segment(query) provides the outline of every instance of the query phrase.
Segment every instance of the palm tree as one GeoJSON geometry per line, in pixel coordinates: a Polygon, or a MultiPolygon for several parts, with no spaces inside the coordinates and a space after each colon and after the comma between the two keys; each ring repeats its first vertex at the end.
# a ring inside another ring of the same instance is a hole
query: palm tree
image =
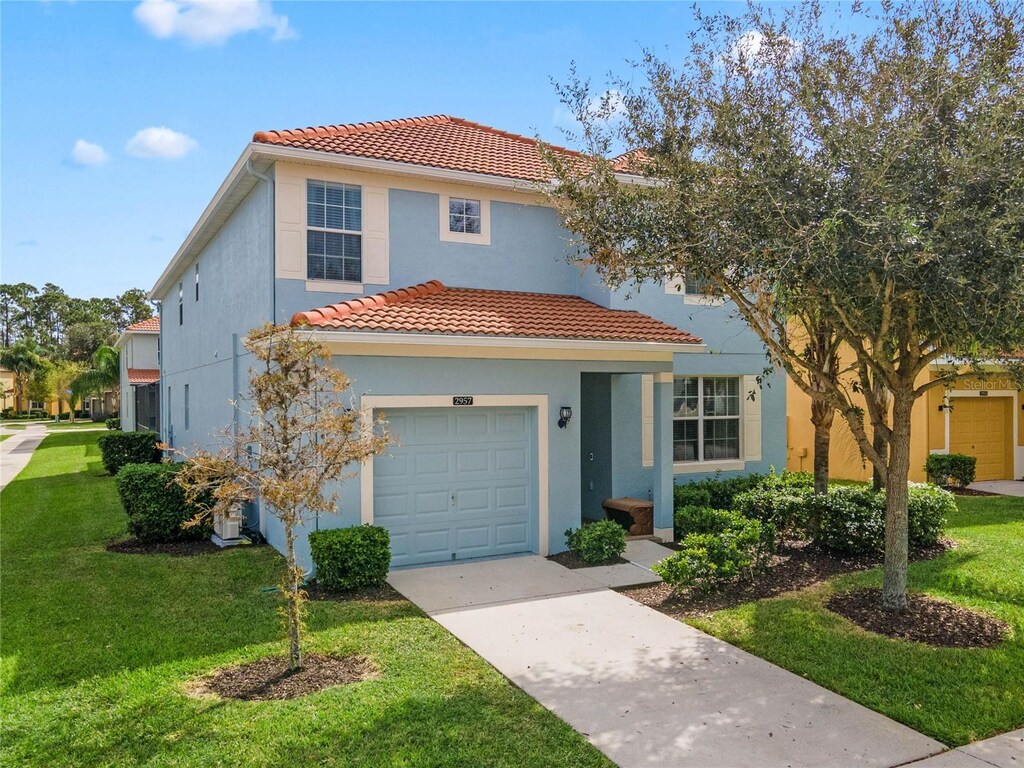
{"type": "Polygon", "coordinates": [[[38,353],[38,347],[32,339],[24,339],[1,351],[0,354],[0,365],[14,373],[16,408],[17,412],[22,412],[22,402],[29,376],[34,371],[42,366],[42,359],[38,353]]]}
{"type": "Polygon", "coordinates": [[[100,346],[93,355],[91,360],[92,368],[85,371],[76,378],[71,387],[72,391],[79,394],[83,397],[93,394],[99,395],[111,389],[114,393],[114,401],[116,406],[120,391],[120,371],[119,350],[109,346],[100,346]]]}

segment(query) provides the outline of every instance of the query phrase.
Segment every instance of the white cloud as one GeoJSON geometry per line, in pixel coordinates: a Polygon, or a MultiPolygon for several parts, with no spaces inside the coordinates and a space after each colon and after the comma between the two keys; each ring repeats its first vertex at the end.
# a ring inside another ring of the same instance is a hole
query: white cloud
{"type": "MultiPolygon", "coordinates": [[[[749,30],[737,38],[727,55],[730,60],[743,65],[752,69],[758,68],[765,57],[774,53],[763,34],[756,30],[749,30]]],[[[776,42],[777,50],[783,53],[784,60],[788,61],[798,54],[802,45],[794,39],[781,35],[776,42]]]]}
{"type": "MultiPolygon", "coordinates": [[[[622,95],[618,90],[611,89],[591,98],[587,105],[588,114],[592,116],[595,122],[613,122],[626,114],[626,106],[622,95]]],[[[557,126],[571,129],[580,125],[575,114],[563,104],[556,107],[553,116],[553,123],[557,126]]]]}
{"type": "Polygon", "coordinates": [[[105,163],[109,158],[108,154],[100,145],[89,142],[79,138],[75,142],[71,151],[71,158],[75,163],[85,166],[95,166],[105,163]]]}
{"type": "Polygon", "coordinates": [[[272,40],[294,39],[296,35],[286,16],[273,13],[270,0],[143,0],[133,11],[134,18],[155,37],[163,39],[179,37],[195,45],[215,45],[223,43],[236,34],[259,30],[269,30],[272,40]]]}
{"type": "Polygon", "coordinates": [[[198,146],[197,142],[189,136],[166,127],[150,127],[139,131],[126,144],[125,151],[130,155],[141,158],[180,159],[198,146]]]}

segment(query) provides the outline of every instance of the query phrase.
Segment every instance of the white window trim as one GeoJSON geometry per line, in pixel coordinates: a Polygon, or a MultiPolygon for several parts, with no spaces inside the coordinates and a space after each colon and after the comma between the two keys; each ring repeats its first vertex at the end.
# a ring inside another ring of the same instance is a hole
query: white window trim
{"type": "Polygon", "coordinates": [[[305,229],[307,236],[304,249],[305,257],[306,291],[312,291],[322,290],[330,293],[341,289],[333,287],[340,285],[355,288],[357,292],[362,292],[362,284],[348,281],[340,281],[323,278],[313,278],[309,276],[309,256],[308,233],[310,231],[332,234],[352,235],[360,237],[360,273],[361,277],[365,268],[363,229],[355,230],[337,228],[309,226],[308,222],[309,208],[308,191],[310,183],[323,184],[330,186],[343,187],[347,186],[360,188],[360,223],[364,213],[364,205],[363,200],[364,192],[363,185],[345,182],[336,182],[311,178],[307,178],[305,189],[306,196],[305,207],[306,224],[305,229]],[[311,283],[315,286],[322,286],[310,288],[311,283]]]}
{"type": "Polygon", "coordinates": [[[312,278],[305,279],[305,292],[351,293],[356,294],[362,294],[366,292],[363,283],[356,283],[312,278]]]}
{"type": "Polygon", "coordinates": [[[457,195],[439,194],[439,233],[441,242],[449,242],[482,245],[491,245],[490,214],[491,200],[484,197],[469,197],[463,194],[457,195]],[[479,200],[481,212],[481,233],[465,233],[451,232],[449,228],[449,203],[452,198],[459,199],[479,200]]]}
{"type": "MultiPolygon", "coordinates": [[[[737,418],[739,422],[739,458],[688,462],[673,461],[673,475],[693,474],[723,471],[744,471],[748,461],[760,460],[760,420],[761,412],[759,400],[749,401],[746,395],[757,377],[741,375],[711,375],[677,374],[673,378],[696,378],[700,381],[698,389],[698,409],[703,395],[703,379],[738,379],[740,390],[740,413],[735,417],[719,417],[723,418],[737,418]],[[757,435],[753,434],[749,421],[753,418],[758,421],[757,435]],[[755,439],[759,443],[755,446],[751,444],[755,439]]],[[[698,429],[698,450],[702,451],[703,441],[702,430],[698,429]]],[[[674,404],[670,420],[675,421],[674,404]]],[[[759,390],[755,396],[759,398],[763,395],[759,390]]],[[[698,419],[699,424],[704,419],[698,419]]]]}
{"type": "Polygon", "coordinates": [[[664,282],[664,290],[666,294],[681,296],[684,304],[689,305],[716,307],[725,305],[726,298],[721,296],[687,293],[685,285],[685,277],[681,275],[667,277],[664,282]]]}
{"type": "MultiPolygon", "coordinates": [[[[475,395],[473,406],[466,406],[467,411],[477,407],[531,407],[537,410],[537,445],[538,539],[537,544],[539,556],[549,555],[549,448],[548,395],[475,395]]],[[[360,405],[366,416],[372,417],[375,410],[379,409],[385,411],[397,408],[451,408],[453,395],[386,395],[362,395],[360,405]]],[[[360,465],[360,509],[361,523],[373,525],[374,519],[374,459],[370,458],[360,465]]]]}

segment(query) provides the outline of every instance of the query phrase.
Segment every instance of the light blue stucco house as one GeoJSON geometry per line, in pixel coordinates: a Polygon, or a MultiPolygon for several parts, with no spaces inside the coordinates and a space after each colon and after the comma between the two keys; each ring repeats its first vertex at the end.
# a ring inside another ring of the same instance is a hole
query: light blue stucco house
{"type": "MultiPolygon", "coordinates": [[[[248,330],[267,321],[308,323],[334,352],[336,364],[350,376],[364,408],[384,411],[402,445],[365,465],[340,490],[341,514],[313,521],[312,526],[333,527],[372,522],[392,531],[394,566],[524,552],[550,554],[565,550],[564,531],[602,514],[602,500],[629,496],[654,502],[654,535],[672,539],[672,483],[722,473],[764,472],[786,460],[785,390],[781,376],[756,383],[766,365],[762,345],[728,305],[691,283],[647,284],[632,292],[612,291],[568,257],[568,234],[536,189],[550,176],[534,141],[448,116],[256,133],[151,291],[160,304],[161,429],[164,440],[177,446],[204,445],[236,418],[231,403],[246,385],[249,361],[240,342],[248,330]]],[[[245,520],[277,547],[282,543],[274,518],[255,507],[245,520]]],[[[308,545],[301,541],[301,557],[308,563],[308,545]]]]}

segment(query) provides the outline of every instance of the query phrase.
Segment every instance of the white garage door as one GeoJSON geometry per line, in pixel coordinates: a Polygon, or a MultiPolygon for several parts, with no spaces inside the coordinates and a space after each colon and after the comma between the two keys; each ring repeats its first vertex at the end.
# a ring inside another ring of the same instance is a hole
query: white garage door
{"type": "Polygon", "coordinates": [[[534,427],[530,409],[507,407],[490,408],[468,407],[462,408],[386,409],[386,416],[401,445],[392,449],[391,456],[374,459],[374,523],[391,531],[393,566],[398,566],[533,551],[536,536],[534,427]]]}

